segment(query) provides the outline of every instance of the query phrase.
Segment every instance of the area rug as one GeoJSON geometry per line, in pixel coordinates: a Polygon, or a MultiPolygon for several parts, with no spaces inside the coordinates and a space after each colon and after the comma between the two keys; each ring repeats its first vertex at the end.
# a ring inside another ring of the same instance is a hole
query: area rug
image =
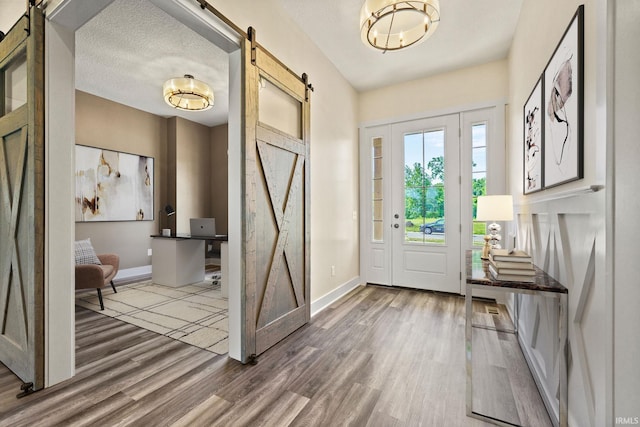
{"type": "Polygon", "coordinates": [[[151,280],[117,287],[117,294],[109,286],[102,289],[105,310],[101,311],[96,290],[76,294],[77,305],[189,344],[217,354],[226,354],[228,350],[228,300],[221,295],[220,283],[214,273],[208,272],[204,282],[180,287],[173,287],[155,284],[151,280]]]}

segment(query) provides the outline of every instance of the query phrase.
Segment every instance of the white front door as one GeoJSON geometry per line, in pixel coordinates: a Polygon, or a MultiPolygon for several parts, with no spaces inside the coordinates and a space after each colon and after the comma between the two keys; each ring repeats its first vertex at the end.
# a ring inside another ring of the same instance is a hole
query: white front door
{"type": "Polygon", "coordinates": [[[461,278],[465,250],[483,245],[484,224],[475,221],[475,199],[489,190],[493,193],[504,192],[504,148],[503,115],[496,113],[496,108],[490,107],[455,114],[367,127],[361,129],[361,274],[364,282],[461,293],[461,278]]]}
{"type": "Polygon", "coordinates": [[[460,292],[460,162],[459,114],[455,114],[394,124],[391,131],[392,153],[391,181],[392,229],[392,285],[457,293],[460,292]]]}

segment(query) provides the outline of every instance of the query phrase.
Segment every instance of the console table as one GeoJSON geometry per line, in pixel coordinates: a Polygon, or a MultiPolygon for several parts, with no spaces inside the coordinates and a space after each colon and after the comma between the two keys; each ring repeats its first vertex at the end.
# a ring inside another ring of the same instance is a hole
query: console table
{"type": "MultiPolygon", "coordinates": [[[[501,420],[486,414],[481,414],[473,410],[472,342],[472,329],[476,327],[510,333],[518,334],[519,311],[519,294],[538,294],[552,297],[557,301],[559,313],[558,329],[560,341],[559,392],[559,426],[564,427],[568,425],[567,343],[568,323],[568,289],[534,265],[536,282],[499,281],[493,278],[488,268],[488,261],[482,260],[480,251],[469,249],[466,253],[466,293],[465,297],[466,315],[465,320],[466,352],[466,373],[467,377],[466,390],[466,412],[468,416],[502,426],[512,426],[517,425],[507,421],[501,420]],[[472,305],[473,291],[480,289],[496,291],[514,294],[514,330],[505,330],[472,324],[472,305]]],[[[522,345],[519,339],[518,344],[522,345]]]]}
{"type": "Polygon", "coordinates": [[[203,281],[205,272],[205,252],[204,248],[205,242],[213,240],[222,241],[221,248],[221,290],[222,296],[228,296],[228,262],[227,235],[205,236],[194,236],[177,234],[172,236],[152,235],[152,279],[154,283],[170,286],[180,286],[203,281]]]}

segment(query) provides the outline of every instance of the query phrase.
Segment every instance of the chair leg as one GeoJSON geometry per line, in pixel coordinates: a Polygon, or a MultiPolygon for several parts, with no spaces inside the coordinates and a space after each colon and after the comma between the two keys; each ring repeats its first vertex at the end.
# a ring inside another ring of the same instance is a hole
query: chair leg
{"type": "Polygon", "coordinates": [[[101,310],[104,310],[104,306],[103,301],[101,290],[100,288],[97,288],[97,291],[100,304],[101,308],[101,310]]]}
{"type": "Polygon", "coordinates": [[[115,294],[116,293],[117,293],[116,287],[115,286],[112,280],[111,279],[111,283],[110,281],[113,290],[115,294]]]}

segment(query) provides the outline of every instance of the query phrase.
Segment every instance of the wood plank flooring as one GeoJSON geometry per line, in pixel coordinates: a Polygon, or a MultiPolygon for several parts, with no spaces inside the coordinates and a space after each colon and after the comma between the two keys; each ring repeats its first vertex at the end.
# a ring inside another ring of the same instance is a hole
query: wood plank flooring
{"type": "MultiPolygon", "coordinates": [[[[316,316],[310,323],[261,356],[256,366],[245,365],[82,308],[76,308],[76,349],[77,375],[70,380],[17,400],[20,382],[0,364],[0,426],[342,426],[483,426],[487,424],[465,416],[464,301],[462,297],[405,289],[366,286],[360,287],[316,316]]],[[[551,426],[550,421],[513,335],[474,329],[475,408],[530,426],[551,426]]],[[[505,322],[504,316],[486,315],[484,302],[474,302],[476,322],[490,324],[505,322]]]]}

